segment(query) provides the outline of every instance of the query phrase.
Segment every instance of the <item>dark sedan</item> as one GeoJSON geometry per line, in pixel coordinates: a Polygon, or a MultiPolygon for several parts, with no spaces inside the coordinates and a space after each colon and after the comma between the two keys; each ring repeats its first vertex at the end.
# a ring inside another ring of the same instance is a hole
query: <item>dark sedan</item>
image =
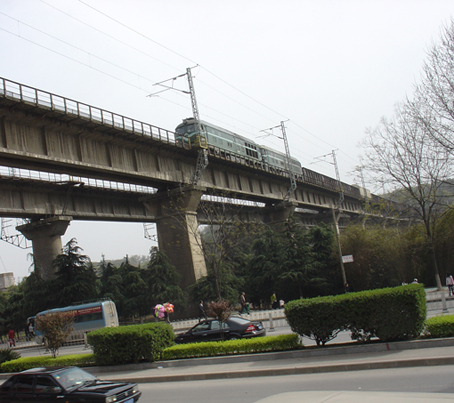
{"type": "Polygon", "coordinates": [[[33,402],[42,402],[48,403],[56,401],[68,403],[74,402],[97,403],[133,403],[138,401],[141,394],[138,388],[137,384],[129,383],[102,381],[89,373],[77,367],[67,367],[63,368],[36,368],[24,371],[12,376],[0,386],[0,401],[5,403],[14,402],[20,402],[24,403],[33,402]]]}
{"type": "Polygon", "coordinates": [[[215,319],[204,320],[190,329],[186,332],[178,335],[175,340],[176,343],[185,343],[211,341],[228,340],[264,336],[266,335],[266,331],[261,321],[256,321],[252,322],[246,319],[238,317],[230,317],[227,321],[223,323],[215,319]]]}

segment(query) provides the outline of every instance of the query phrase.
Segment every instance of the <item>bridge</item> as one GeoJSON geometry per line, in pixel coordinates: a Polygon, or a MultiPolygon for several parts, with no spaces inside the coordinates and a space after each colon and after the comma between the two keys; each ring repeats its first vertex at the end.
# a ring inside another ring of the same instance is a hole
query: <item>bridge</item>
{"type": "MultiPolygon", "coordinates": [[[[207,273],[197,230],[198,224],[210,221],[199,208],[201,200],[209,198],[218,203],[227,198],[234,201],[249,218],[269,223],[281,223],[294,211],[306,212],[309,221],[318,215],[331,211],[339,199],[338,183],[330,178],[305,169],[296,177],[297,188],[288,204],[282,203],[290,184],[288,172],[271,172],[242,156],[213,147],[208,148],[209,164],[197,186],[190,186],[197,159],[197,150],[187,149],[175,142],[175,134],[167,130],[48,92],[0,78],[0,166],[8,168],[8,174],[0,175],[0,216],[27,218],[30,222],[17,228],[33,243],[35,264],[39,265],[44,278],[52,278],[51,262],[61,249],[61,238],[71,220],[98,220],[150,222],[156,223],[159,246],[183,275],[183,287],[189,286],[207,273]],[[29,177],[17,174],[17,170],[30,173],[29,177]]],[[[344,199],[340,208],[344,213],[359,214],[363,212],[363,203],[366,195],[364,189],[343,184],[344,199]]],[[[230,203],[232,212],[236,204],[230,203]]]]}

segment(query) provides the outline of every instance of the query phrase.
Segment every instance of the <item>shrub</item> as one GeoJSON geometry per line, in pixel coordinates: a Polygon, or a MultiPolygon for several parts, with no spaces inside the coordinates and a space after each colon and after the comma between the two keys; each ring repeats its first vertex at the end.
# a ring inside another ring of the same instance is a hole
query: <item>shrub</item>
{"type": "Polygon", "coordinates": [[[247,339],[230,340],[226,341],[212,342],[192,343],[175,345],[164,350],[162,354],[162,359],[167,360],[188,358],[220,356],[239,354],[246,354],[267,352],[292,350],[302,348],[298,334],[290,334],[288,335],[258,337],[247,339]]]}
{"type": "Polygon", "coordinates": [[[445,316],[439,316],[431,318],[426,320],[425,324],[424,335],[428,337],[437,338],[450,337],[454,337],[454,315],[447,315],[445,316]]]}
{"type": "Polygon", "coordinates": [[[309,299],[302,299],[288,302],[284,307],[287,320],[292,330],[302,336],[305,336],[315,341],[318,345],[322,345],[336,337],[339,332],[348,324],[342,302],[343,296],[334,297],[329,295],[328,297],[320,297],[309,299]]]}
{"type": "Polygon", "coordinates": [[[114,365],[130,363],[137,363],[141,361],[153,362],[159,359],[164,348],[171,346],[174,342],[175,336],[172,327],[166,323],[160,322],[140,325],[134,325],[99,329],[88,333],[87,336],[88,343],[92,346],[96,359],[97,365],[114,365]]]}
{"type": "Polygon", "coordinates": [[[348,327],[352,332],[353,339],[362,337],[368,340],[372,337],[377,337],[382,341],[406,340],[419,337],[424,327],[424,323],[427,313],[425,292],[422,284],[413,284],[398,287],[381,289],[349,294],[349,298],[345,300],[345,308],[348,313],[348,327]]]}
{"type": "Polygon", "coordinates": [[[9,348],[4,348],[6,349],[0,349],[0,364],[4,362],[14,360],[20,358],[20,354],[9,348]]]}
{"type": "Polygon", "coordinates": [[[90,354],[67,355],[54,358],[52,357],[24,357],[0,364],[0,371],[4,373],[17,372],[37,367],[69,366],[90,366],[95,364],[95,355],[90,353],[90,354]]]}
{"type": "Polygon", "coordinates": [[[292,330],[303,336],[308,337],[316,341],[317,345],[323,345],[334,338],[342,330],[347,329],[351,330],[353,339],[368,341],[373,337],[378,337],[381,341],[402,340],[418,337],[422,332],[426,315],[426,304],[424,288],[420,283],[393,288],[389,288],[345,294],[333,297],[320,297],[307,300],[303,299],[289,302],[285,306],[285,313],[292,330]]]}

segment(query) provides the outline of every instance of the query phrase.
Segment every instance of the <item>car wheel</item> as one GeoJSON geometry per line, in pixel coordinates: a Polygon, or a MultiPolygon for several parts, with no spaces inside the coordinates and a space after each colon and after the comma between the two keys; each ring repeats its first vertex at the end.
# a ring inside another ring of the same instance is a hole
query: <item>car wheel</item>
{"type": "Polygon", "coordinates": [[[240,336],[236,335],[231,335],[229,338],[229,340],[236,340],[240,338],[240,336]]]}

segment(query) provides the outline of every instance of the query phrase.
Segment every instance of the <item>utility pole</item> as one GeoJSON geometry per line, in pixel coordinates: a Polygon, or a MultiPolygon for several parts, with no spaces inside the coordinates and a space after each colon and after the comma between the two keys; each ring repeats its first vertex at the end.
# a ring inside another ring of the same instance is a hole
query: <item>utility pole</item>
{"type": "Polygon", "coordinates": [[[197,147],[199,148],[195,171],[191,180],[191,185],[196,186],[209,162],[208,160],[207,143],[205,130],[200,121],[200,117],[196,97],[194,84],[193,83],[192,68],[187,68],[185,73],[169,79],[153,84],[155,85],[163,87],[163,89],[154,93],[147,95],[150,97],[169,90],[175,90],[190,95],[193,115],[198,133],[198,142],[197,147]],[[189,88],[189,92],[175,88],[173,86],[174,81],[185,76],[187,77],[189,88]],[[172,86],[164,84],[172,80],[172,86]]]}
{"type": "Polygon", "coordinates": [[[334,162],[325,161],[335,166],[336,179],[338,184],[339,192],[339,197],[338,201],[335,206],[332,206],[332,213],[336,239],[342,276],[344,287],[347,283],[347,281],[345,269],[342,256],[342,251],[341,247],[340,238],[339,221],[341,213],[341,206],[344,199],[344,192],[340,178],[335,149],[331,153],[317,158],[318,159],[324,158],[328,156],[332,156],[334,162]],[[337,209],[337,214],[335,213],[337,209]]]}
{"type": "Polygon", "coordinates": [[[295,178],[295,174],[291,168],[291,161],[290,150],[286,133],[285,121],[281,121],[280,125],[272,127],[268,129],[262,130],[260,131],[267,133],[267,135],[275,135],[271,132],[270,134],[267,130],[272,130],[276,128],[280,128],[282,133],[282,137],[274,136],[285,141],[284,142],[286,156],[285,161],[286,165],[286,169],[289,175],[290,181],[290,187],[284,197],[283,201],[285,202],[289,201],[297,187],[296,179],[295,178]]]}
{"type": "Polygon", "coordinates": [[[193,81],[192,75],[191,68],[187,68],[187,72],[186,72],[188,81],[192,107],[193,115],[197,128],[199,135],[199,144],[200,148],[198,151],[198,156],[196,166],[191,182],[193,186],[197,185],[204,171],[208,165],[208,157],[206,141],[206,134],[202,125],[200,121],[199,113],[193,81]]]}

